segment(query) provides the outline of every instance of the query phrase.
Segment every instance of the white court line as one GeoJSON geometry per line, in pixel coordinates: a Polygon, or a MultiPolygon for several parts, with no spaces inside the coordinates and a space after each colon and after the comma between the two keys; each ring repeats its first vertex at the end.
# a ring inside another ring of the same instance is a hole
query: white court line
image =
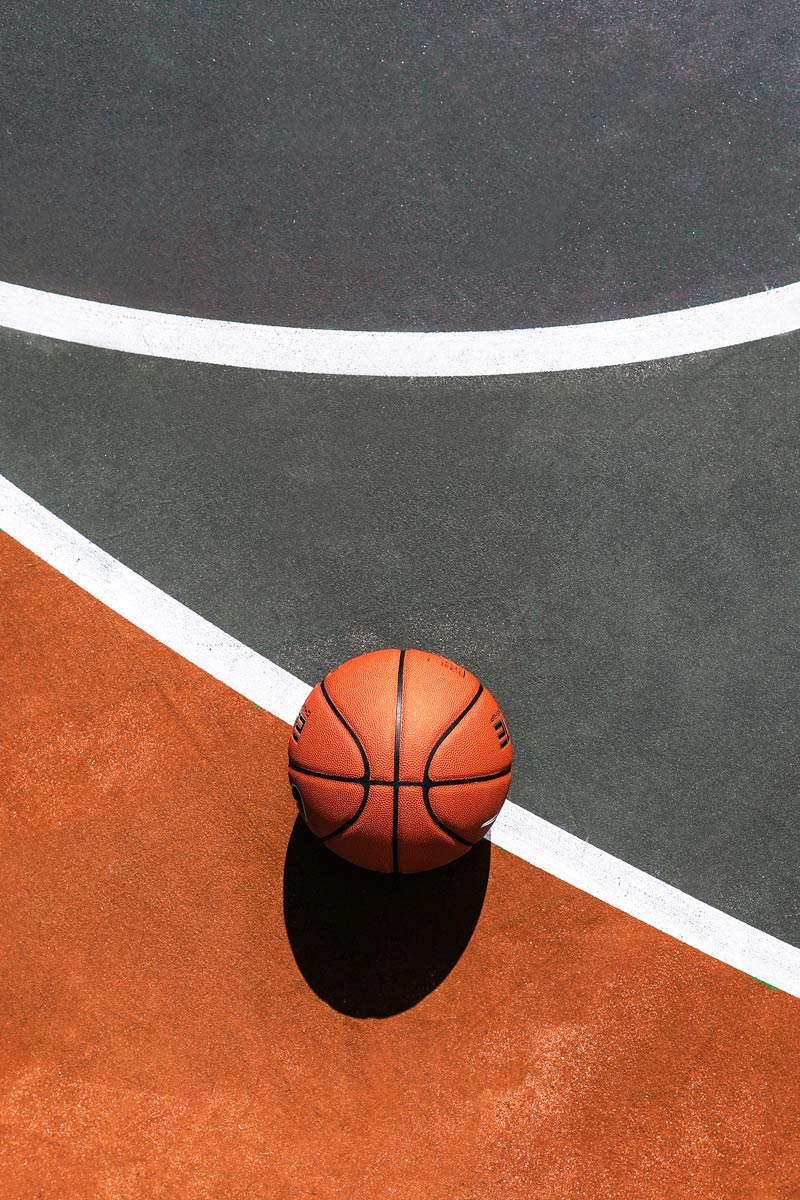
{"type": "Polygon", "coordinates": [[[0,282],[0,326],[79,344],[164,358],[277,371],[356,376],[425,377],[487,376],[555,371],[626,364],[724,348],[800,329],[800,283],[708,305],[622,320],[517,330],[462,332],[358,332],[249,324],[151,312],[54,294],[0,282]]]}
{"type": "Polygon", "coordinates": [[[222,631],[151,584],[113,558],[0,476],[0,529],[121,616],[237,692],[291,724],[311,688],[222,631]]]}
{"type": "MultiPolygon", "coordinates": [[[[0,529],[120,615],[214,677],[290,724],[311,688],[223,632],[118,562],[0,476],[0,529]]],[[[506,802],[491,831],[491,841],[526,861],[695,948],[800,998],[800,950],[717,910],[535,816],[511,802],[506,802]]]]}

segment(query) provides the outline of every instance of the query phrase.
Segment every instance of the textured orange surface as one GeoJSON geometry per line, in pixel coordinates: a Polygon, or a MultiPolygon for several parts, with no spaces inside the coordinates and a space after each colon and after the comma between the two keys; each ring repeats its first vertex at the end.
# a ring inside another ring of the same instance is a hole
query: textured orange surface
{"type": "MultiPolygon", "coordinates": [[[[494,849],[482,912],[467,948],[441,983],[409,1010],[381,1019],[356,1019],[321,1000],[298,969],[283,921],[283,867],[296,811],[285,778],[286,727],[146,637],[0,534],[2,802],[0,806],[0,1197],[10,1198],[325,1198],[428,1200],[697,1198],[760,1200],[800,1196],[800,1002],[768,989],[494,849]]],[[[311,906],[298,925],[312,930],[320,916],[311,906]]]]}

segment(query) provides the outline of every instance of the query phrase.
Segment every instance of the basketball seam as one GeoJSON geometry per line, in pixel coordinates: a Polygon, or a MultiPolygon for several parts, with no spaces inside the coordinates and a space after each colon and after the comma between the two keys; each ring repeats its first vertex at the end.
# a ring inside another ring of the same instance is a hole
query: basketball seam
{"type": "Polygon", "coordinates": [[[424,804],[430,818],[441,830],[454,840],[464,845],[469,846],[476,844],[461,836],[451,829],[437,816],[432,807],[429,794],[432,783],[429,774],[430,766],[437,750],[443,742],[473,707],[484,690],[483,685],[479,684],[478,689],[468,704],[445,731],[438,738],[430,752],[424,767],[422,789],[424,804]]]}
{"type": "Polygon", "coordinates": [[[321,693],[334,714],[352,737],[361,755],[364,766],[364,776],[359,780],[351,781],[360,783],[364,790],[363,797],[355,814],[336,829],[319,839],[324,842],[328,841],[344,832],[356,822],[362,814],[366,806],[370,785],[370,771],[368,757],[358,736],[338,710],[328,693],[323,679],[320,685],[321,693]]]}
{"type": "Polygon", "coordinates": [[[400,780],[400,755],[402,712],[402,694],[404,663],[406,651],[402,649],[399,656],[395,720],[394,762],[393,795],[392,854],[393,872],[399,873],[399,802],[400,780]]]}
{"type": "MultiPolygon", "coordinates": [[[[428,780],[429,788],[472,784],[493,781],[511,773],[513,767],[509,766],[500,771],[485,775],[455,779],[433,780],[428,780]]],[[[289,769],[302,774],[327,781],[359,784],[363,783],[363,777],[342,776],[324,772],[318,772],[295,763],[289,758],[289,769]]],[[[421,787],[425,784],[424,780],[407,779],[399,778],[399,785],[403,787],[421,787]]],[[[380,779],[370,778],[370,786],[394,787],[395,779],[380,779]]]]}

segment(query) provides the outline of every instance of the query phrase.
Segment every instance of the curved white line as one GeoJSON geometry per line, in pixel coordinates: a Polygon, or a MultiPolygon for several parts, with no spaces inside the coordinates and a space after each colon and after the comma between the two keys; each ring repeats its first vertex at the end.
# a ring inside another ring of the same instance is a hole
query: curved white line
{"type": "MultiPolygon", "coordinates": [[[[309,686],[228,635],[120,563],[0,476],[0,528],[100,601],[203,670],[290,724],[310,690],[309,686]]],[[[800,950],[688,895],[507,801],[492,828],[490,840],[543,870],[715,958],[800,998],[800,950]]]]}
{"type": "Polygon", "coordinates": [[[54,294],[0,282],[0,326],[74,343],[164,358],[275,371],[354,376],[425,377],[486,376],[545,372],[627,364],[719,349],[800,329],[800,283],[699,307],[622,320],[518,330],[471,332],[362,332],[284,327],[220,321],[145,311],[54,294]]]}

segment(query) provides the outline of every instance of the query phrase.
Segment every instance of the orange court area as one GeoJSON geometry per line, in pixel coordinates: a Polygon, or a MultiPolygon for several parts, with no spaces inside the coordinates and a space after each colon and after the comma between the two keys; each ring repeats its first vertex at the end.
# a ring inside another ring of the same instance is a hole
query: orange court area
{"type": "Polygon", "coordinates": [[[774,1200],[800,1196],[800,1003],[637,922],[484,842],[458,863],[410,881],[373,877],[335,858],[299,827],[286,776],[287,727],[148,637],[0,533],[1,724],[0,1196],[7,1200],[131,1200],[135,1198],[329,1200],[623,1200],[774,1200]]]}

